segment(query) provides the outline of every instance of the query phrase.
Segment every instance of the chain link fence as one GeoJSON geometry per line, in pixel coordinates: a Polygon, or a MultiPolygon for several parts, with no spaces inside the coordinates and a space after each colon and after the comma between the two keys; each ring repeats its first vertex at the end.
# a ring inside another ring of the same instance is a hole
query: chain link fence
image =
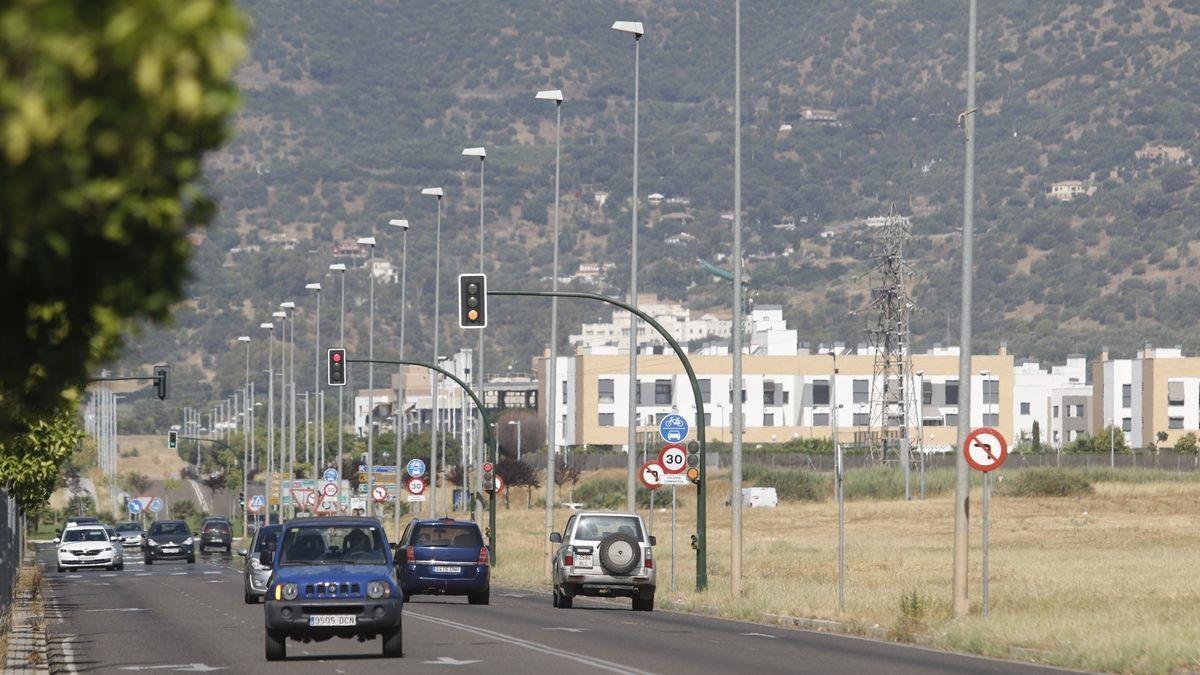
{"type": "Polygon", "coordinates": [[[0,616],[4,616],[9,612],[15,589],[18,574],[22,561],[22,554],[24,546],[20,512],[16,502],[4,490],[0,490],[0,616]]]}

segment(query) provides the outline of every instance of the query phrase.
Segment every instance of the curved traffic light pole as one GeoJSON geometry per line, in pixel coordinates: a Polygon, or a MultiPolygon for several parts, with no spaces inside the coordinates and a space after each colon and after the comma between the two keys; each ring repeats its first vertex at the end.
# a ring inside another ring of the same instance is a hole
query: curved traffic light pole
{"type": "MultiPolygon", "coordinates": [[[[552,297],[596,300],[622,308],[637,316],[650,325],[668,342],[682,363],[690,382],[697,410],[696,429],[700,447],[698,467],[699,471],[697,506],[696,590],[705,590],[707,586],[706,553],[706,444],[704,406],[698,381],[689,359],[679,344],[667,330],[649,315],[629,304],[602,295],[584,292],[566,291],[501,291],[487,290],[487,296],[507,296],[552,297]]],[[[630,344],[636,350],[636,337],[631,330],[630,344]]],[[[635,419],[628,422],[635,423],[635,419]]]]}
{"type": "MultiPolygon", "coordinates": [[[[423,367],[437,372],[457,383],[472,400],[481,417],[485,447],[492,441],[485,408],[483,403],[472,389],[462,380],[453,373],[438,366],[413,360],[356,359],[346,358],[346,363],[371,363],[387,365],[403,365],[423,367]]],[[[489,551],[491,558],[491,563],[495,565],[496,557],[496,496],[494,490],[489,490],[489,551]]],[[[464,474],[462,481],[466,492],[471,492],[467,486],[467,479],[464,474]]],[[[499,460],[498,456],[493,456],[492,462],[496,464],[499,460]]],[[[397,458],[396,471],[400,472],[399,458],[397,458]]],[[[436,452],[436,448],[431,448],[431,452],[436,452]]],[[[436,476],[431,476],[431,480],[436,480],[436,476]]]]}

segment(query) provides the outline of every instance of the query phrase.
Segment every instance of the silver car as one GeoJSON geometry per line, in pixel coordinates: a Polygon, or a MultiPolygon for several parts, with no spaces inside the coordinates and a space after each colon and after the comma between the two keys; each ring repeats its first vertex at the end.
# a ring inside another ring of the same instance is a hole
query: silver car
{"type": "Polygon", "coordinates": [[[244,600],[246,604],[256,604],[265,594],[272,572],[271,564],[264,564],[263,559],[272,560],[281,525],[268,525],[258,528],[249,550],[245,549],[239,550],[238,554],[245,558],[244,573],[244,600]],[[269,555],[264,556],[264,552],[269,555]]]}
{"type": "Polygon", "coordinates": [[[121,540],[122,546],[137,549],[142,547],[144,536],[144,531],[142,525],[137,522],[123,522],[117,524],[115,529],[121,540]]]}
{"type": "Polygon", "coordinates": [[[553,605],[559,608],[571,608],[575,596],[610,597],[630,597],[634,611],[653,611],[657,572],[654,567],[652,548],[656,542],[654,536],[648,534],[641,518],[636,513],[586,512],[572,514],[562,533],[552,533],[549,541],[560,544],[553,560],[553,605]]]}

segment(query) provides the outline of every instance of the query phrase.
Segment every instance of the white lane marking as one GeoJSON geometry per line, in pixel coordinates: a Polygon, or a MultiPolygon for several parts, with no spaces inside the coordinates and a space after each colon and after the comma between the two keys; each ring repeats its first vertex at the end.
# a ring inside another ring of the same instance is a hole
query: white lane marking
{"type": "Polygon", "coordinates": [[[165,670],[171,670],[179,672],[206,672],[227,669],[224,667],[215,667],[202,663],[192,663],[188,664],[171,664],[155,665],[133,666],[127,666],[120,668],[120,670],[131,671],[165,670]]]}
{"type": "Polygon", "coordinates": [[[521,598],[528,597],[528,594],[516,593],[501,593],[500,596],[503,597],[521,598]]]}
{"type": "Polygon", "coordinates": [[[125,608],[112,608],[90,609],[83,611],[90,612],[132,612],[149,611],[145,608],[141,608],[127,607],[125,608]]]}
{"type": "Polygon", "coordinates": [[[575,628],[571,627],[546,627],[542,630],[555,631],[561,631],[575,633],[580,633],[585,631],[586,629],[575,628]]]}
{"type": "Polygon", "coordinates": [[[459,666],[477,663],[481,663],[481,660],[460,660],[445,656],[441,656],[436,660],[423,661],[424,664],[454,666],[459,666]]]}
{"type": "Polygon", "coordinates": [[[151,573],[146,572],[148,573],[138,573],[133,576],[142,577],[151,576],[151,573]]]}
{"type": "Polygon", "coordinates": [[[206,575],[213,575],[222,574],[222,572],[220,571],[204,571],[203,574],[206,575]]]}
{"type": "Polygon", "coordinates": [[[100,575],[101,577],[106,578],[116,577],[118,575],[114,573],[106,573],[100,575]]]}
{"type": "Polygon", "coordinates": [[[206,582],[206,583],[215,584],[225,583],[224,581],[220,580],[211,580],[206,582]]]}
{"type": "Polygon", "coordinates": [[[745,636],[751,636],[773,639],[777,636],[768,634],[756,632],[746,632],[744,633],[740,633],[740,635],[745,636]]]}
{"type": "Polygon", "coordinates": [[[171,573],[170,576],[185,576],[189,573],[185,572],[174,572],[176,573],[171,573]]]}
{"type": "Polygon", "coordinates": [[[82,578],[82,574],[70,574],[72,575],[67,575],[66,578],[71,579],[77,579],[82,578]]]}
{"type": "Polygon", "coordinates": [[[642,675],[648,675],[647,671],[637,670],[624,665],[554,648],[549,646],[482,628],[452,621],[407,610],[406,615],[412,618],[464,631],[541,653],[569,660],[599,669],[617,673],[628,673],[642,675]]]}
{"type": "Polygon", "coordinates": [[[61,647],[67,672],[72,673],[77,673],[78,671],[74,662],[75,658],[74,649],[70,643],[78,637],[75,635],[64,636],[61,642],[61,647]]]}

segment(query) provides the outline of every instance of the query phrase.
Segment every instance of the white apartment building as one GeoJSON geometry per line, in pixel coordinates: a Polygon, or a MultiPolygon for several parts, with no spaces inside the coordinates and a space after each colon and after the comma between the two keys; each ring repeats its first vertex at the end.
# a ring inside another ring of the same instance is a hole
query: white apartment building
{"type": "MultiPolygon", "coordinates": [[[[679,304],[663,302],[653,295],[641,295],[638,300],[638,308],[651,316],[662,325],[681,343],[708,338],[729,338],[731,334],[731,321],[706,313],[694,318],[691,311],[679,304]]],[[[587,350],[604,347],[614,347],[628,353],[630,333],[630,314],[624,310],[618,309],[613,311],[611,321],[604,323],[583,323],[579,334],[569,336],[568,342],[577,349],[587,350]]],[[[667,343],[655,329],[644,322],[638,322],[639,327],[636,343],[640,351],[650,347],[666,347],[667,343]]]]}
{"type": "Polygon", "coordinates": [[[1092,416],[1090,401],[1091,389],[1087,384],[1087,359],[1080,355],[1070,355],[1064,365],[1054,365],[1047,371],[1036,361],[1022,361],[1015,366],[1013,375],[1014,423],[1010,438],[1016,441],[1032,438],[1034,423],[1038,426],[1041,443],[1058,448],[1077,439],[1081,435],[1090,431],[1090,426],[1087,422],[1092,416]],[[1090,400],[1081,411],[1075,399],[1081,396],[1090,400]]]}

